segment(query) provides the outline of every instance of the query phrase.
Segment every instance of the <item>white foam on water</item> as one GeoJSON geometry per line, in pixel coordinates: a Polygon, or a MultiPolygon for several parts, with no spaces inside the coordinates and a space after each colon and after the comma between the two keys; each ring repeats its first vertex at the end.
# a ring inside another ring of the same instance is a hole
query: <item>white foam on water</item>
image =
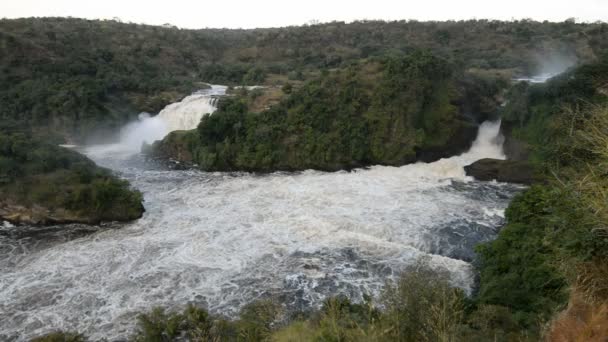
{"type": "MultiPolygon", "coordinates": [[[[111,340],[125,338],[133,331],[136,314],[156,306],[179,308],[190,302],[205,305],[213,312],[231,315],[244,304],[263,296],[278,296],[282,302],[296,308],[319,305],[327,296],[343,293],[355,298],[363,293],[377,294],[385,282],[422,257],[428,258],[431,266],[449,271],[454,285],[469,291],[473,281],[472,266],[467,262],[449,257],[433,249],[444,230],[456,224],[467,225],[481,223],[476,229],[487,230],[498,225],[510,196],[491,196],[491,192],[501,192],[502,184],[495,184],[490,192],[485,189],[486,183],[472,181],[465,176],[463,166],[482,157],[503,158],[498,123],[483,123],[476,140],[469,152],[428,164],[420,163],[398,167],[375,166],[365,170],[329,173],[313,171],[264,175],[142,170],[126,166],[117,170],[144,193],[146,212],[143,217],[116,230],[108,230],[43,248],[11,251],[10,263],[0,264],[0,337],[22,340],[57,329],[81,331],[94,339],[107,338],[111,340]],[[457,189],[455,180],[467,189],[457,189]]],[[[88,154],[102,165],[108,164],[115,156],[92,148],[88,154]]]]}
{"type": "Polygon", "coordinates": [[[91,146],[87,147],[88,154],[99,157],[103,156],[118,159],[125,159],[130,157],[134,154],[139,153],[143,144],[150,144],[155,141],[163,139],[169,132],[180,130],[188,130],[195,129],[204,115],[212,113],[216,110],[217,97],[225,94],[227,87],[219,85],[210,85],[209,89],[201,90],[189,96],[185,97],[182,101],[174,103],[168,105],[155,116],[145,113],[140,114],[137,121],[131,122],[121,129],[119,140],[115,143],[91,146]]]}
{"type": "Polygon", "coordinates": [[[204,90],[184,98],[182,101],[168,105],[157,116],[165,122],[169,132],[179,130],[188,130],[196,128],[204,115],[215,111],[216,96],[220,96],[225,94],[227,87],[223,86],[214,85],[208,90],[204,90]]]}
{"type": "Polygon", "coordinates": [[[561,72],[557,72],[555,73],[544,73],[537,75],[529,77],[519,77],[514,79],[514,81],[520,82],[539,83],[545,83],[550,79],[561,74],[561,72]]]}

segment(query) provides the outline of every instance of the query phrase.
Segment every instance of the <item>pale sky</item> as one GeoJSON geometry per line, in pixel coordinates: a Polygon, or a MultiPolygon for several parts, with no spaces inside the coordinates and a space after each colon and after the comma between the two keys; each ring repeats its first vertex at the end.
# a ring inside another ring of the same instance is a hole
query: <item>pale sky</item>
{"type": "Polygon", "coordinates": [[[312,20],[323,22],[336,20],[348,22],[359,19],[373,19],[396,20],[402,19],[435,20],[486,18],[507,20],[529,18],[537,20],[561,21],[572,17],[580,21],[608,21],[608,0],[407,0],[332,1],[328,0],[217,0],[213,1],[201,0],[157,0],[141,1],[119,0],[0,0],[0,17],[8,18],[54,16],[68,16],[95,19],[111,19],[116,17],[125,22],[143,23],[157,25],[168,23],[184,28],[226,27],[235,28],[272,27],[307,24],[312,20]]]}

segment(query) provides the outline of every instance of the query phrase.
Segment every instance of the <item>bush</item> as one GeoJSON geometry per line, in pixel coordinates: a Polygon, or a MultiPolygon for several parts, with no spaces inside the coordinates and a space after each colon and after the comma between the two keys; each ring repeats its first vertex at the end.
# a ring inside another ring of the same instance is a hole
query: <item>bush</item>
{"type": "Polygon", "coordinates": [[[433,270],[423,263],[419,264],[405,271],[396,284],[389,284],[384,291],[382,302],[386,310],[384,319],[391,328],[390,336],[393,340],[406,341],[450,341],[455,340],[458,335],[464,316],[464,294],[461,290],[452,288],[449,284],[447,275],[433,270]]]}
{"type": "Polygon", "coordinates": [[[52,213],[62,210],[69,210],[68,219],[76,218],[81,221],[93,223],[102,220],[129,220],[141,217],[143,210],[141,193],[130,189],[129,183],[118,179],[108,170],[97,167],[91,160],[75,152],[20,133],[6,133],[0,132],[0,201],[29,207],[38,206],[45,208],[52,213]]]}
{"type": "Polygon", "coordinates": [[[32,339],[31,342],[86,342],[84,335],[72,332],[54,332],[43,336],[32,339]]]}
{"type": "MultiPolygon", "coordinates": [[[[460,92],[450,63],[427,52],[415,51],[408,55],[365,62],[332,72],[328,72],[295,89],[279,103],[259,113],[250,113],[248,105],[252,96],[238,95],[220,100],[216,113],[204,117],[198,127],[199,141],[191,142],[189,154],[202,169],[212,171],[246,170],[253,171],[299,170],[305,169],[338,170],[374,164],[400,165],[415,161],[418,153],[433,149],[447,155],[469,147],[466,142],[460,146],[453,143],[453,139],[461,140],[462,131],[470,132],[475,123],[461,120],[458,107],[452,104],[465,94],[460,92]],[[449,152],[443,147],[450,146],[449,152]]],[[[159,145],[165,150],[175,150],[168,139],[159,145]]]]}

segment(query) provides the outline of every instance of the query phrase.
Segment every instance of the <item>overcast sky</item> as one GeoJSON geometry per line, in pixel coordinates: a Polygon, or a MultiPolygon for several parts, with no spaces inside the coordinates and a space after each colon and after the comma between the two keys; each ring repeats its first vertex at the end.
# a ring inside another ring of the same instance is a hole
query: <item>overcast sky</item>
{"type": "Polygon", "coordinates": [[[111,19],[117,17],[123,21],[159,25],[169,23],[184,28],[224,27],[237,28],[271,27],[306,24],[313,20],[324,22],[336,20],[341,21],[350,21],[360,19],[376,19],[393,20],[402,19],[435,20],[485,18],[506,20],[528,18],[539,20],[561,21],[573,17],[580,21],[608,21],[608,0],[400,0],[335,1],[325,0],[217,0],[213,1],[199,0],[154,0],[142,1],[120,0],[0,0],[0,17],[12,18],[37,16],[64,16],[111,19]]]}

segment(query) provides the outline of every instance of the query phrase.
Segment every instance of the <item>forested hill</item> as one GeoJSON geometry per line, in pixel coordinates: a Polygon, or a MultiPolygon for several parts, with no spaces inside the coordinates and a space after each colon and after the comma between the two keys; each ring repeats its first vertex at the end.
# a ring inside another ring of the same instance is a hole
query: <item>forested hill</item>
{"type": "Polygon", "coordinates": [[[466,151],[475,137],[478,123],[487,119],[498,105],[497,98],[505,82],[498,79],[482,79],[477,76],[459,74],[446,60],[421,50],[403,57],[377,58],[323,74],[291,91],[289,87],[282,88],[288,93],[282,101],[259,113],[251,110],[250,103],[263,94],[257,92],[243,93],[221,100],[215,114],[204,116],[197,130],[176,132],[154,145],[154,153],[178,160],[197,163],[203,170],[235,170],[264,171],[317,169],[334,171],[376,164],[401,165],[421,160],[429,161],[466,151]],[[489,104],[486,113],[478,104],[475,112],[469,112],[466,98],[474,98],[489,104]]]}
{"type": "Polygon", "coordinates": [[[73,139],[85,138],[95,131],[114,130],[141,111],[156,112],[165,105],[202,86],[201,81],[230,84],[251,84],[295,82],[317,76],[320,70],[345,67],[357,60],[378,56],[407,54],[418,48],[431,50],[435,55],[448,59],[461,68],[497,69],[509,75],[540,72],[539,62],[550,56],[559,56],[565,60],[589,61],[608,47],[608,25],[603,23],[593,24],[557,23],[525,21],[507,22],[490,21],[434,22],[401,21],[397,22],[370,21],[347,24],[337,22],[310,26],[247,30],[212,29],[192,30],[122,23],[114,21],[96,21],[77,19],[43,18],[34,19],[0,20],[0,117],[3,121],[16,120],[45,132],[52,131],[73,139]]]}

